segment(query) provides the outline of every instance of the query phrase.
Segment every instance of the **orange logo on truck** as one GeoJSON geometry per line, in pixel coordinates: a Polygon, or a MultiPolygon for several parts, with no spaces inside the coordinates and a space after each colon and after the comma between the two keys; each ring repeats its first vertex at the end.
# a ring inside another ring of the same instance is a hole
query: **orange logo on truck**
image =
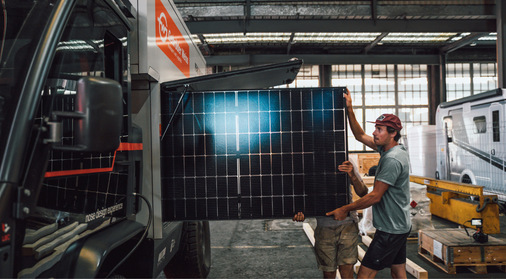
{"type": "Polygon", "coordinates": [[[158,46],[165,54],[178,68],[186,77],[190,77],[189,46],[167,11],[161,0],[156,0],[155,4],[156,22],[155,33],[156,31],[156,43],[158,46]]]}

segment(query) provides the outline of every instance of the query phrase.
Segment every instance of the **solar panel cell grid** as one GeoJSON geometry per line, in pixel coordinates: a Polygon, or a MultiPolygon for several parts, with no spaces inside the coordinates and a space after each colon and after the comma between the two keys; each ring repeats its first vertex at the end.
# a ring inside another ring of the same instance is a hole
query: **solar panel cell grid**
{"type": "MultiPolygon", "coordinates": [[[[345,120],[342,96],[345,88],[299,89],[267,90],[187,93],[184,100],[184,107],[177,112],[166,136],[161,139],[163,220],[265,218],[292,217],[295,212],[304,211],[307,216],[321,215],[350,201],[347,176],[337,170],[337,166],[347,158],[345,120]]],[[[168,124],[180,96],[178,92],[162,92],[162,130],[168,124]]]]}

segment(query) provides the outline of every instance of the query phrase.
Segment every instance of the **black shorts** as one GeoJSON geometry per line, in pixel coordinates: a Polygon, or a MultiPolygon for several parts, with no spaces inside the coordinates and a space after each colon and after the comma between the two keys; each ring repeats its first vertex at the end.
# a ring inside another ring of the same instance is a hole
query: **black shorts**
{"type": "Polygon", "coordinates": [[[392,234],[376,230],[374,237],[361,263],[363,265],[374,270],[381,270],[392,265],[406,263],[406,247],[407,239],[410,233],[410,232],[403,234],[392,234]]]}

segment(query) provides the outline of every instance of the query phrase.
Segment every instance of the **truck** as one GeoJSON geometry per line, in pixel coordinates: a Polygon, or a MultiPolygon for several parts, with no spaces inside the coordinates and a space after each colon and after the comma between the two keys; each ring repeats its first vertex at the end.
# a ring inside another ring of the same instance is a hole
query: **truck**
{"type": "Polygon", "coordinates": [[[10,278],[43,277],[63,278],[126,277],[157,277],[163,270],[168,277],[206,277],[211,267],[209,224],[206,218],[165,218],[166,182],[162,181],[161,135],[170,129],[192,90],[226,90],[230,88],[264,88],[292,82],[302,64],[300,60],[233,72],[204,75],[207,71],[205,60],[172,1],[84,0],[5,0],[1,2],[2,20],[0,55],[0,220],[1,226],[0,259],[0,277],[10,278]],[[167,82],[173,82],[171,89],[179,102],[175,109],[164,114],[173,116],[162,124],[161,94],[167,82]]]}
{"type": "Polygon", "coordinates": [[[506,172],[505,117],[506,94],[504,89],[500,88],[464,98],[442,103],[438,106],[436,114],[436,130],[437,162],[435,179],[447,180],[483,186],[484,193],[496,195],[501,202],[506,202],[506,172]]]}

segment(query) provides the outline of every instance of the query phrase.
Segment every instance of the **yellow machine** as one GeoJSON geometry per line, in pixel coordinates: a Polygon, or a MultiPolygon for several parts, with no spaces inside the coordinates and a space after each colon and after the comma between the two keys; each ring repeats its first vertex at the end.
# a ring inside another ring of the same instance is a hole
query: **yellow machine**
{"type": "Polygon", "coordinates": [[[411,175],[409,181],[427,186],[427,196],[431,201],[430,206],[430,210],[432,214],[437,216],[473,229],[477,229],[477,227],[471,224],[471,220],[478,218],[483,220],[482,229],[485,234],[493,234],[500,233],[499,210],[497,195],[484,195],[482,186],[461,183],[411,175]]]}

